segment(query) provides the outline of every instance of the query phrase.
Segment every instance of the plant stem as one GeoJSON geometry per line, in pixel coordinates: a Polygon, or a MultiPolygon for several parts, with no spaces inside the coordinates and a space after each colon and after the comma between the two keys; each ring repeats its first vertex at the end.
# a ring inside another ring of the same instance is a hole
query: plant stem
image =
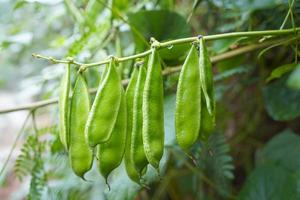
{"type": "MultiPolygon", "coordinates": [[[[236,32],[219,34],[213,35],[203,36],[203,38],[207,41],[211,41],[221,39],[236,37],[248,37],[271,36],[280,36],[290,34],[296,34],[300,31],[300,27],[296,28],[279,30],[253,31],[243,32],[236,32]]],[[[80,66],[82,67],[82,71],[86,69],[86,68],[93,67],[109,63],[111,58],[107,58],[101,61],[93,63],[82,63],[69,59],[71,60],[62,60],[51,58],[53,57],[44,56],[37,54],[33,54],[34,57],[38,58],[42,58],[48,60],[53,63],[69,63],[80,66]]],[[[175,45],[194,42],[195,41],[197,41],[198,37],[187,37],[189,38],[185,38],[177,39],[159,43],[159,47],[157,48],[166,48],[175,45]]],[[[150,54],[152,50],[147,50],[147,51],[137,54],[125,57],[115,57],[116,61],[118,62],[122,62],[135,59],[144,57],[150,54]]]]}
{"type": "MultiPolygon", "coordinates": [[[[236,50],[232,50],[225,53],[214,56],[211,58],[211,62],[214,63],[243,54],[249,52],[264,48],[273,44],[279,43],[285,40],[286,39],[283,38],[274,40],[268,41],[266,41],[262,43],[257,44],[253,44],[235,49],[236,50]]],[[[19,111],[26,110],[30,110],[39,108],[58,103],[58,98],[52,98],[54,99],[50,99],[36,102],[19,106],[12,108],[2,109],[0,110],[0,114],[2,114],[19,111]]],[[[178,67],[173,67],[165,68],[162,72],[164,76],[179,72],[180,72],[181,68],[181,66],[176,66],[178,67]]],[[[129,79],[125,79],[121,81],[124,86],[128,85],[129,79]]],[[[95,93],[97,90],[97,88],[93,88],[88,91],[91,93],[95,93]]]]}
{"type": "Polygon", "coordinates": [[[15,140],[14,141],[14,142],[6,159],[1,169],[0,174],[0,179],[3,174],[8,164],[14,150],[17,145],[17,143],[19,140],[22,134],[23,133],[29,119],[32,113],[31,111],[27,116],[25,120],[22,125],[22,126],[17,135],[15,140]]]}

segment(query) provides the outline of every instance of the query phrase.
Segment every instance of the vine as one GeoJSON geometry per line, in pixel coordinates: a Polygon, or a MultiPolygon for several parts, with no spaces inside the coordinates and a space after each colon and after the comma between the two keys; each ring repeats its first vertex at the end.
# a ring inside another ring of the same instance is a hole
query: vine
{"type": "MultiPolygon", "coordinates": [[[[202,37],[207,40],[214,40],[227,38],[232,37],[258,36],[262,36],[294,34],[297,35],[292,38],[286,39],[287,38],[282,38],[271,40],[263,40],[257,44],[252,44],[245,46],[211,57],[212,64],[241,54],[242,54],[260,49],[266,48],[266,47],[280,43],[281,44],[299,39],[299,35],[300,27],[293,29],[263,31],[241,32],[220,34],[207,36],[202,37]]],[[[101,61],[93,63],[81,63],[69,57],[66,60],[56,59],[52,57],[36,54],[32,54],[33,57],[47,60],[54,64],[60,63],[65,64],[71,63],[77,66],[83,67],[85,68],[97,66],[105,64],[109,62],[109,59],[105,59],[101,61]]],[[[19,111],[26,110],[36,109],[42,107],[55,104],[59,101],[57,98],[50,99],[18,106],[12,108],[0,109],[0,114],[2,114],[19,111]]],[[[198,39],[196,37],[189,37],[191,38],[186,38],[174,40],[166,42],[160,43],[160,48],[165,48],[174,45],[184,43],[188,43],[198,39]]],[[[142,53],[131,56],[125,57],[115,57],[118,62],[122,62],[146,56],[151,52],[149,50],[142,53]]],[[[163,75],[168,75],[179,72],[182,66],[178,66],[176,67],[170,67],[166,68],[162,71],[163,75]]],[[[129,79],[125,79],[121,82],[125,87],[128,83],[129,79]]],[[[96,92],[96,87],[89,90],[92,94],[96,92]]]]}
{"type": "MultiPolygon", "coordinates": [[[[296,36],[300,30],[300,27],[295,28],[279,30],[255,31],[243,32],[235,32],[227,33],[212,35],[203,36],[203,40],[210,41],[235,37],[244,37],[267,36],[272,36],[292,34],[294,33],[296,36]]],[[[32,54],[33,57],[38,58],[46,59],[55,64],[59,63],[68,64],[73,64],[81,67],[81,71],[83,71],[87,69],[85,68],[93,67],[106,64],[110,62],[110,56],[107,58],[103,60],[93,63],[82,63],[74,60],[73,58],[69,57],[65,60],[56,59],[52,57],[40,55],[38,54],[32,54]]],[[[165,42],[159,42],[153,38],[151,38],[151,41],[155,41],[157,43],[156,45],[158,49],[167,48],[172,46],[175,45],[197,41],[198,37],[199,36],[195,37],[191,37],[172,40],[165,42]]],[[[144,57],[150,54],[152,50],[148,50],[134,55],[133,55],[125,57],[118,57],[114,56],[116,62],[122,62],[135,59],[144,57]]]]}

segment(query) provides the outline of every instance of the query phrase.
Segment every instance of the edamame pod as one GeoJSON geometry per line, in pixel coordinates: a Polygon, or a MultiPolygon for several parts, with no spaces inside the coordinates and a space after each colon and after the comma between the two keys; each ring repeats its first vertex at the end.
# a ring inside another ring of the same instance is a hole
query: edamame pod
{"type": "Polygon", "coordinates": [[[76,175],[84,179],[84,174],[91,169],[93,160],[93,156],[92,151],[89,146],[84,134],[84,130],[89,111],[90,107],[90,102],[88,88],[84,79],[80,73],[76,80],[71,100],[70,115],[69,153],[69,157],[72,169],[76,175]]]}
{"type": "Polygon", "coordinates": [[[126,110],[126,100],[125,95],[123,89],[122,91],[121,100],[121,104],[119,107],[118,115],[116,121],[115,125],[112,131],[110,139],[106,142],[98,145],[97,153],[97,157],[99,160],[99,170],[100,172],[106,180],[106,184],[107,183],[107,179],[112,170],[113,170],[119,166],[122,160],[124,153],[126,142],[126,125],[127,121],[126,110]]]}
{"type": "Polygon", "coordinates": [[[133,109],[133,105],[134,93],[138,77],[138,70],[135,66],[131,75],[131,78],[126,90],[126,97],[127,117],[127,128],[126,145],[124,159],[126,171],[127,173],[129,178],[135,182],[139,183],[139,175],[136,169],[135,169],[131,155],[131,139],[132,129],[133,109]]]}
{"type": "Polygon", "coordinates": [[[202,36],[199,40],[199,59],[200,77],[202,90],[204,95],[207,108],[208,111],[210,115],[215,116],[215,108],[214,89],[213,76],[212,69],[212,65],[206,47],[203,37],[202,36]]]}
{"type": "Polygon", "coordinates": [[[121,100],[121,95],[122,87],[120,77],[116,69],[115,64],[112,59],[108,68],[103,80],[101,80],[98,89],[97,93],[90,112],[88,118],[86,125],[85,132],[88,139],[88,142],[91,147],[95,147],[98,144],[108,141],[111,136],[112,130],[115,124],[119,109],[121,100]]]}
{"type": "Polygon", "coordinates": [[[145,83],[143,94],[143,104],[142,108],[143,112],[143,138],[144,150],[149,163],[158,170],[159,166],[159,163],[162,157],[164,148],[164,120],[163,97],[163,83],[160,60],[155,48],[152,48],[152,51],[149,60],[147,69],[147,73],[145,83]]]}
{"type": "Polygon", "coordinates": [[[214,117],[213,116],[209,114],[207,107],[205,103],[205,99],[206,98],[202,97],[202,101],[201,116],[201,122],[200,137],[202,140],[207,141],[212,132],[214,131],[215,125],[214,117]]]}
{"type": "Polygon", "coordinates": [[[142,131],[143,117],[142,104],[143,106],[143,93],[145,80],[146,76],[146,72],[145,67],[141,66],[140,68],[139,66],[139,71],[137,83],[135,89],[133,104],[133,116],[132,129],[131,148],[131,152],[134,165],[138,172],[139,172],[140,176],[147,165],[148,163],[144,150],[143,141],[142,131]]]}
{"type": "Polygon", "coordinates": [[[175,118],[176,138],[179,145],[185,152],[195,143],[198,138],[200,129],[201,111],[201,86],[200,79],[198,63],[199,65],[199,59],[196,47],[193,44],[182,67],[177,88],[176,105],[175,118]]]}
{"type": "Polygon", "coordinates": [[[202,98],[201,121],[201,128],[200,135],[203,140],[207,140],[209,136],[212,132],[214,130],[215,122],[215,107],[214,88],[212,66],[206,47],[205,43],[203,38],[199,38],[199,64],[200,74],[201,86],[204,96],[204,98],[202,98]]]}
{"type": "Polygon", "coordinates": [[[61,80],[60,86],[59,101],[59,135],[61,143],[62,143],[66,150],[68,150],[68,144],[69,136],[68,138],[69,132],[69,100],[70,80],[70,64],[69,64],[65,67],[65,71],[63,76],[61,80]]]}

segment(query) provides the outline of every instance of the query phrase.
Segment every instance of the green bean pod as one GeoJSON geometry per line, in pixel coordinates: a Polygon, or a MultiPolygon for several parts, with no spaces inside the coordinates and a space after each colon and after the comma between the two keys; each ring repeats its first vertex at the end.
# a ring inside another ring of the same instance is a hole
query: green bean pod
{"type": "Polygon", "coordinates": [[[131,154],[135,168],[137,169],[140,175],[140,176],[147,165],[148,161],[144,151],[143,140],[142,132],[143,116],[142,106],[143,104],[143,93],[146,75],[146,72],[145,67],[141,66],[140,68],[139,66],[139,71],[137,83],[135,88],[133,106],[133,117],[132,128],[131,149],[131,154]]]}
{"type": "Polygon", "coordinates": [[[133,110],[133,102],[135,89],[138,77],[138,70],[135,66],[131,75],[131,78],[126,90],[126,97],[127,117],[127,128],[126,145],[124,159],[126,171],[129,178],[135,182],[139,183],[139,175],[137,170],[135,169],[131,155],[131,138],[132,130],[133,110]]]}
{"type": "Polygon", "coordinates": [[[65,71],[60,83],[59,102],[59,135],[61,143],[62,143],[66,150],[68,150],[69,130],[69,101],[70,81],[70,64],[68,64],[65,69],[65,71]]]}
{"type": "Polygon", "coordinates": [[[149,58],[145,83],[143,94],[143,104],[142,108],[143,112],[143,141],[145,153],[149,163],[155,168],[158,169],[159,167],[159,163],[162,157],[164,149],[164,125],[163,92],[163,83],[160,60],[155,48],[152,48],[151,54],[149,58]]]}
{"type": "Polygon", "coordinates": [[[200,74],[201,86],[204,96],[204,98],[202,98],[201,121],[201,126],[200,135],[202,139],[207,140],[209,136],[212,132],[214,130],[215,124],[215,108],[214,87],[212,68],[212,65],[206,47],[205,43],[203,38],[199,38],[199,64],[200,74]]]}
{"type": "Polygon", "coordinates": [[[113,170],[119,166],[123,158],[126,142],[126,126],[127,121],[126,106],[126,100],[125,95],[123,89],[122,91],[121,100],[121,104],[119,108],[117,119],[110,138],[107,142],[98,145],[97,152],[97,157],[99,160],[99,170],[101,174],[102,174],[106,181],[106,184],[109,175],[113,170]]]}
{"type": "Polygon", "coordinates": [[[198,63],[199,65],[199,59],[196,47],[193,44],[184,63],[180,74],[177,89],[175,118],[176,138],[179,145],[184,151],[188,151],[191,146],[195,143],[199,136],[201,115],[201,86],[200,79],[198,63]]]}
{"type": "Polygon", "coordinates": [[[84,179],[84,174],[91,169],[93,160],[93,155],[92,151],[89,146],[84,134],[84,130],[89,111],[90,107],[90,102],[88,88],[84,79],[80,73],[76,80],[71,100],[70,115],[70,122],[69,145],[69,157],[72,169],[76,175],[84,179]]]}
{"type": "Polygon", "coordinates": [[[209,114],[214,116],[215,114],[215,108],[214,89],[213,74],[212,69],[212,65],[206,47],[204,39],[201,37],[199,40],[199,59],[200,77],[202,90],[204,95],[207,108],[209,114]]]}
{"type": "Polygon", "coordinates": [[[88,139],[88,142],[91,147],[95,147],[96,145],[107,141],[110,139],[112,131],[116,121],[121,100],[121,95],[122,87],[120,77],[116,69],[113,59],[109,64],[107,71],[104,76],[103,80],[101,80],[98,89],[97,93],[90,112],[86,124],[85,133],[88,139]]]}
{"type": "Polygon", "coordinates": [[[209,137],[214,130],[215,126],[214,116],[210,115],[208,111],[207,107],[205,103],[205,99],[202,94],[202,100],[201,117],[201,124],[200,135],[200,139],[207,141],[209,137]]]}

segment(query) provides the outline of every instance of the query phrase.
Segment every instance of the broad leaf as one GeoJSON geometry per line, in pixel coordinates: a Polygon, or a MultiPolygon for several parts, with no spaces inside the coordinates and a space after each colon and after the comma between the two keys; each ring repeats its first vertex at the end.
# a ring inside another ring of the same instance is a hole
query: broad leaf
{"type": "Polygon", "coordinates": [[[296,170],[300,169],[300,137],[290,130],[285,130],[270,140],[260,152],[258,152],[258,164],[268,163],[272,162],[276,164],[280,165],[292,171],[296,171],[296,170]]]}
{"type": "Polygon", "coordinates": [[[295,200],[300,199],[300,193],[297,189],[297,181],[293,174],[281,167],[273,164],[269,164],[267,165],[263,165],[255,169],[248,177],[246,182],[241,191],[239,195],[239,200],[284,200],[282,199],[289,200],[295,200]]]}
{"type": "MultiPolygon", "coordinates": [[[[164,10],[153,10],[151,11],[141,11],[134,13],[128,14],[129,22],[133,33],[137,51],[140,52],[148,48],[145,42],[149,42],[150,38],[153,37],[160,42],[175,39],[187,37],[191,36],[191,29],[184,18],[175,12],[164,10]]],[[[162,59],[169,64],[178,64],[178,60],[183,60],[186,53],[190,46],[190,44],[181,44],[183,45],[170,46],[170,48],[163,49],[159,52],[162,59]]]]}
{"type": "Polygon", "coordinates": [[[269,115],[275,120],[282,121],[286,121],[294,119],[299,116],[300,116],[300,91],[298,91],[290,89],[286,86],[286,82],[287,76],[285,76],[267,85],[263,88],[263,94],[265,105],[266,108],[269,115]]]}
{"type": "Polygon", "coordinates": [[[257,153],[258,160],[256,169],[249,176],[239,196],[241,200],[253,200],[257,199],[264,200],[279,200],[283,199],[292,200],[300,199],[300,192],[297,188],[299,184],[300,172],[299,170],[300,166],[300,160],[299,156],[300,152],[300,137],[290,130],[285,130],[277,135],[268,142],[262,150],[257,153]]]}

